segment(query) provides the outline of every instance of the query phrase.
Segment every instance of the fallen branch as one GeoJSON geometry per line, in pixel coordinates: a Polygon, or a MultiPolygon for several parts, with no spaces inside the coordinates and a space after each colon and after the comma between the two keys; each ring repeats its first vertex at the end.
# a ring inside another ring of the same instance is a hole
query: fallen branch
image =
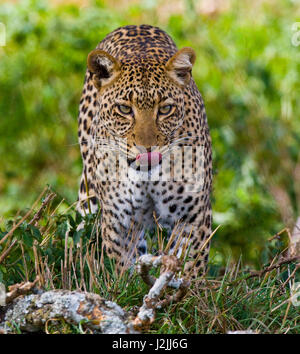
{"type": "Polygon", "coordinates": [[[4,312],[4,317],[0,324],[0,332],[5,333],[9,333],[13,332],[13,325],[18,327],[21,331],[30,332],[34,332],[44,330],[48,322],[55,320],[57,321],[62,320],[69,324],[80,325],[93,333],[118,334],[137,333],[130,322],[129,317],[118,305],[113,302],[104,300],[97,294],[63,290],[53,290],[38,294],[32,294],[16,298],[5,308],[0,312],[4,312]]]}
{"type": "Polygon", "coordinates": [[[143,303],[136,317],[133,322],[134,328],[137,330],[148,328],[155,320],[155,310],[166,306],[172,302],[177,302],[181,300],[186,293],[190,283],[184,279],[175,279],[174,277],[177,272],[181,270],[179,259],[174,256],[169,256],[165,255],[156,257],[149,254],[140,257],[137,269],[145,283],[152,287],[149,292],[144,298],[143,303]],[[165,296],[165,299],[159,300],[163,292],[167,287],[173,288],[178,290],[173,296],[165,296]],[[149,274],[150,269],[158,267],[161,266],[161,275],[156,279],[149,274]]]}

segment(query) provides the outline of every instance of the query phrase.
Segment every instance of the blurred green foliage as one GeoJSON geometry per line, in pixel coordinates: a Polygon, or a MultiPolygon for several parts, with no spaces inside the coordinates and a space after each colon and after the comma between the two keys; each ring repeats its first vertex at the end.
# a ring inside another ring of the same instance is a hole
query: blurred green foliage
{"type": "Polygon", "coordinates": [[[292,24],[300,19],[300,5],[298,1],[280,0],[275,2],[253,1],[231,1],[231,6],[211,14],[201,13],[196,9],[197,1],[181,1],[185,10],[163,13],[162,8],[164,1],[143,1],[122,6],[112,6],[103,1],[93,1],[87,6],[71,5],[52,5],[45,1],[28,0],[15,3],[1,3],[0,8],[0,21],[6,25],[7,35],[7,45],[0,48],[0,155],[1,159],[0,180],[0,214],[6,217],[14,215],[17,210],[27,208],[47,183],[70,204],[76,201],[78,183],[81,171],[81,161],[77,139],[77,120],[78,106],[85,72],[87,55],[107,33],[122,25],[147,23],[159,26],[172,36],[179,48],[185,46],[192,46],[197,51],[197,59],[193,74],[205,101],[213,143],[215,176],[214,181],[213,204],[215,226],[222,224],[213,243],[212,262],[225,260],[230,253],[237,259],[242,252],[245,261],[255,263],[265,247],[266,239],[284,227],[280,210],[284,208],[277,199],[274,190],[283,189],[290,199],[294,215],[299,215],[300,198],[293,174],[293,168],[299,158],[300,132],[299,78],[300,60],[300,48],[292,44],[292,24]]]}

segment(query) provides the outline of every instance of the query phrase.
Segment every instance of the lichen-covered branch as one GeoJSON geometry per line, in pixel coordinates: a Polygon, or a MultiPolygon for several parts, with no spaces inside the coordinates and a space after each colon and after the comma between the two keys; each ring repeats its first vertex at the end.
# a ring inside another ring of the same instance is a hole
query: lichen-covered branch
{"type": "Polygon", "coordinates": [[[60,290],[53,290],[38,294],[32,294],[16,298],[5,308],[0,311],[5,313],[2,319],[0,313],[0,330],[3,334],[12,332],[12,323],[21,330],[27,332],[32,332],[44,330],[47,322],[54,319],[57,320],[61,319],[70,324],[78,325],[84,322],[84,327],[90,330],[94,333],[115,334],[137,333],[128,319],[128,315],[118,305],[113,302],[102,299],[99,295],[74,291],[60,290]]]}
{"type": "Polygon", "coordinates": [[[149,327],[154,322],[156,309],[161,308],[172,302],[180,301],[184,295],[185,295],[189,285],[188,281],[184,279],[176,279],[175,275],[181,268],[179,259],[174,256],[169,256],[165,255],[156,257],[149,254],[140,257],[137,269],[145,283],[152,286],[148,294],[144,297],[143,304],[133,322],[134,328],[138,330],[149,327]],[[178,289],[174,295],[170,296],[165,295],[165,299],[159,300],[163,292],[167,287],[178,289]],[[149,274],[150,269],[158,267],[161,266],[160,276],[156,279],[149,274]]]}

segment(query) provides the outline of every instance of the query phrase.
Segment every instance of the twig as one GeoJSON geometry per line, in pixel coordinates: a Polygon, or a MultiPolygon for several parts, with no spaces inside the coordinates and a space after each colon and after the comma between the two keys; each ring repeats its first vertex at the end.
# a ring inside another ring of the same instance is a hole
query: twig
{"type": "Polygon", "coordinates": [[[34,203],[30,210],[26,213],[22,219],[0,240],[0,245],[9,238],[20,225],[28,218],[35,206],[40,200],[45,193],[48,188],[49,187],[45,187],[44,189],[38,198],[34,203]]]}
{"type": "Polygon", "coordinates": [[[300,263],[299,263],[297,264],[296,264],[295,268],[291,274],[286,280],[280,287],[281,287],[282,290],[290,280],[294,277],[295,277],[296,272],[300,269],[300,263]]]}
{"type": "Polygon", "coordinates": [[[42,203],[42,204],[38,211],[34,216],[29,223],[31,225],[36,224],[34,225],[35,227],[37,222],[41,217],[42,213],[44,209],[50,202],[51,201],[55,198],[56,194],[55,193],[52,193],[48,194],[42,203]]]}
{"type": "Polygon", "coordinates": [[[296,257],[285,258],[275,264],[271,266],[267,267],[260,271],[254,272],[247,277],[246,279],[248,279],[254,277],[259,277],[266,273],[279,268],[283,265],[292,263],[298,260],[299,260],[300,256],[294,256],[296,257]]]}
{"type": "Polygon", "coordinates": [[[229,286],[233,285],[238,282],[243,280],[247,280],[254,277],[260,277],[266,273],[270,272],[281,267],[281,266],[285,264],[289,264],[299,260],[300,258],[300,256],[297,256],[293,257],[285,258],[271,266],[267,267],[260,271],[253,272],[252,274],[248,275],[246,275],[237,279],[236,279],[228,284],[229,286]]]}
{"type": "Polygon", "coordinates": [[[12,249],[15,244],[16,244],[17,240],[16,238],[9,246],[0,256],[0,265],[8,255],[12,249]]]}

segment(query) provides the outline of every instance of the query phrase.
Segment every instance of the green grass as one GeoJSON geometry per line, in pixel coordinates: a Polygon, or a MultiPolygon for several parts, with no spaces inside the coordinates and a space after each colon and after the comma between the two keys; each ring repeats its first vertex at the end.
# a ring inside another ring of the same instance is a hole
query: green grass
{"type": "MultiPolygon", "coordinates": [[[[40,284],[45,290],[56,289],[82,290],[96,293],[108,300],[114,301],[134,316],[148,291],[147,287],[137,273],[126,271],[121,278],[113,272],[114,264],[101,252],[101,242],[100,231],[97,225],[98,215],[88,215],[84,218],[76,214],[72,205],[68,208],[62,207],[61,200],[46,188],[40,198],[27,213],[24,221],[23,215],[18,215],[14,219],[2,222],[0,233],[0,280],[7,286],[23,281],[34,280],[36,275],[40,275],[40,284]],[[77,226],[84,219],[86,224],[80,232],[76,231],[77,226]]],[[[228,331],[249,329],[261,333],[300,333],[299,308],[290,301],[292,293],[290,287],[295,278],[287,279],[295,267],[294,263],[285,264],[269,272],[262,272],[260,276],[240,261],[236,263],[229,261],[226,267],[221,266],[212,259],[208,271],[200,283],[196,281],[181,302],[168,305],[165,309],[157,311],[156,319],[146,333],[178,334],[191,333],[224,333],[228,331]]],[[[54,321],[46,325],[44,331],[50,333],[85,333],[84,322],[78,326],[69,325],[63,321],[54,321]]],[[[261,265],[262,269],[268,265],[277,263],[283,244],[276,238],[266,245],[264,256],[265,263],[261,265]]],[[[20,329],[16,327],[14,333],[21,333],[20,329]]]]}

